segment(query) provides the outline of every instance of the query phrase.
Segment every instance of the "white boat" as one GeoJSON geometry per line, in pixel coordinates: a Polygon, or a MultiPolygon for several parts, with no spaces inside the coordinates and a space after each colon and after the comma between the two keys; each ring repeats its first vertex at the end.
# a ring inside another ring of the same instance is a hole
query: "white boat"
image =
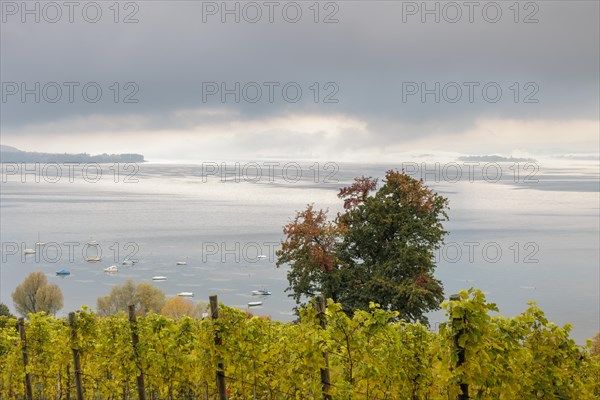
{"type": "Polygon", "coordinates": [[[26,255],[35,254],[36,252],[36,250],[32,249],[25,249],[23,253],[26,255]]]}
{"type": "Polygon", "coordinates": [[[257,258],[260,259],[265,259],[268,257],[265,255],[258,255],[257,258]]]}
{"type": "Polygon", "coordinates": [[[175,265],[187,265],[187,262],[185,261],[179,261],[175,263],[177,264],[175,265]]]}
{"type": "Polygon", "coordinates": [[[266,290],[267,289],[262,289],[260,290],[254,290],[250,293],[252,293],[252,295],[257,295],[264,296],[271,295],[271,292],[266,290]]]}
{"type": "Polygon", "coordinates": [[[86,258],[85,261],[92,263],[98,262],[101,261],[101,257],[93,257],[91,258],[86,258]]]}
{"type": "Polygon", "coordinates": [[[115,265],[113,265],[104,269],[104,272],[118,272],[118,267],[115,265]]]}
{"type": "Polygon", "coordinates": [[[45,242],[41,242],[40,239],[40,235],[38,232],[38,240],[35,244],[36,248],[37,247],[45,246],[46,244],[45,242]]]}
{"type": "Polygon", "coordinates": [[[97,246],[98,244],[99,243],[95,240],[91,240],[87,242],[87,245],[93,246],[97,246]]]}
{"type": "Polygon", "coordinates": [[[193,292],[181,292],[177,294],[177,296],[184,297],[193,297],[193,292]]]}
{"type": "Polygon", "coordinates": [[[151,278],[153,279],[151,280],[158,281],[165,281],[167,278],[164,276],[155,276],[151,278]]]}
{"type": "Polygon", "coordinates": [[[122,261],[121,265],[126,266],[132,266],[134,263],[134,261],[128,259],[124,259],[126,260],[122,261]]]}
{"type": "Polygon", "coordinates": [[[248,302],[248,306],[251,307],[258,306],[262,305],[262,301],[254,301],[252,302],[248,302]]]}

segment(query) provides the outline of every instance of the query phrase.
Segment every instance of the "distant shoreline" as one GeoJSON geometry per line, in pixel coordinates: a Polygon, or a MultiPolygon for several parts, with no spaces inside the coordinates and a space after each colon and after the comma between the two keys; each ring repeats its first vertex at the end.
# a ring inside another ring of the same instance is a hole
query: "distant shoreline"
{"type": "Polygon", "coordinates": [[[538,161],[532,158],[512,157],[505,157],[497,155],[486,155],[482,156],[464,156],[458,157],[458,161],[473,162],[529,162],[533,163],[538,161]]]}
{"type": "Polygon", "coordinates": [[[13,147],[2,145],[0,149],[0,163],[90,163],[113,163],[117,162],[128,163],[141,163],[145,162],[144,155],[132,153],[120,154],[107,154],[91,155],[87,153],[72,154],[64,153],[47,153],[22,151],[13,147]]]}

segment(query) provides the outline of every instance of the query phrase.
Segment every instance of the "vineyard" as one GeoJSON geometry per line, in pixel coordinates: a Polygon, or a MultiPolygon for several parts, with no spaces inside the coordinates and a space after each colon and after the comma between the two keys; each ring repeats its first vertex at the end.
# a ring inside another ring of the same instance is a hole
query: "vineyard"
{"type": "Polygon", "coordinates": [[[273,321],[213,303],[212,318],[197,319],[189,318],[173,319],[154,314],[137,317],[123,313],[101,318],[85,308],[63,319],[32,313],[28,321],[5,319],[0,323],[0,399],[231,399],[420,399],[595,399],[600,397],[600,359],[569,338],[570,326],[560,327],[546,320],[543,313],[533,304],[519,316],[510,318],[489,315],[497,309],[477,290],[469,290],[443,304],[449,320],[440,326],[439,332],[430,332],[426,326],[398,321],[395,313],[373,305],[370,311],[357,311],[351,319],[333,302],[318,301],[302,310],[300,320],[294,324],[273,321]]]}

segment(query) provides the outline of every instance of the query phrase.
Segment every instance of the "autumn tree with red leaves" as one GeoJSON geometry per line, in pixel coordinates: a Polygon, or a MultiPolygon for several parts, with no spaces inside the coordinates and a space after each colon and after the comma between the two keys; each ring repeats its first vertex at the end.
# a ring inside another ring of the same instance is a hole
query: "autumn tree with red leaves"
{"type": "Polygon", "coordinates": [[[429,189],[421,180],[417,180],[402,172],[388,170],[381,186],[376,192],[377,180],[369,177],[356,177],[353,184],[340,190],[338,197],[344,200],[344,212],[337,214],[335,220],[328,220],[326,213],[309,205],[306,210],[298,213],[293,221],[284,227],[285,239],[278,254],[277,266],[289,265],[288,280],[290,285],[288,289],[298,304],[317,293],[321,293],[342,304],[346,312],[350,314],[356,309],[368,309],[371,301],[400,312],[400,317],[410,321],[428,322],[425,313],[438,309],[443,297],[443,288],[441,282],[433,277],[435,267],[434,253],[441,245],[446,234],[442,224],[447,218],[448,200],[429,189]]]}
{"type": "Polygon", "coordinates": [[[324,293],[330,298],[337,299],[337,292],[340,285],[338,281],[340,268],[340,263],[336,255],[336,249],[342,237],[343,229],[339,224],[327,220],[326,212],[322,210],[315,211],[312,205],[308,205],[306,210],[298,213],[293,221],[284,227],[283,231],[286,236],[286,240],[282,242],[282,248],[278,251],[277,267],[287,263],[292,266],[288,274],[292,295],[298,304],[301,303],[302,296],[311,296],[317,293],[324,293]]]}

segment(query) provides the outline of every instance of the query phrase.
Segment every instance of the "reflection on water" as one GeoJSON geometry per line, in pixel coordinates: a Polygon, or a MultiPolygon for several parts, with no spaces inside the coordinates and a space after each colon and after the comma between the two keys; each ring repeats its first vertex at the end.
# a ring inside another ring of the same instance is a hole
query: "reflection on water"
{"type": "MultiPolygon", "coordinates": [[[[62,315],[85,304],[95,306],[96,298],[109,293],[110,287],[130,279],[151,282],[172,296],[182,291],[194,291],[193,301],[205,301],[215,292],[224,303],[245,308],[252,299],[251,290],[266,288],[272,293],[254,313],[269,314],[278,319],[291,320],[294,303],[284,291],[287,286],[286,270],[274,268],[274,251],[282,236],[281,229],[297,211],[312,203],[333,215],[341,209],[336,195],[338,188],[360,175],[381,177],[387,169],[401,165],[379,165],[339,164],[332,179],[324,180],[324,163],[318,166],[320,174],[316,180],[314,163],[302,165],[303,177],[294,182],[277,175],[257,182],[251,181],[249,171],[237,184],[231,176],[207,175],[200,165],[143,164],[135,177],[138,182],[115,182],[107,165],[104,179],[92,184],[79,177],[54,183],[29,181],[23,184],[17,176],[2,183],[1,202],[3,257],[0,275],[0,300],[12,307],[11,293],[29,272],[39,269],[62,288],[66,300],[62,315]],[[33,247],[39,238],[46,246],[26,258],[21,255],[23,249],[33,247]],[[68,268],[72,275],[62,278],[54,275],[61,268],[68,268]],[[119,273],[109,274],[102,270],[111,265],[119,265],[119,273]],[[140,260],[132,266],[120,264],[127,258],[140,260]],[[155,274],[167,277],[164,282],[152,282],[155,274]],[[87,263],[85,258],[102,257],[99,263],[87,263]],[[92,239],[98,242],[98,246],[85,246],[92,239]],[[175,265],[184,259],[188,265],[175,265]]],[[[450,199],[450,220],[446,226],[450,233],[439,253],[437,276],[444,284],[447,295],[472,286],[482,288],[506,315],[513,315],[524,310],[528,300],[535,300],[554,322],[574,324],[574,336],[580,343],[599,329],[599,254],[598,161],[562,161],[551,166],[540,164],[535,174],[536,182],[524,182],[522,173],[516,180],[514,166],[505,165],[501,179],[494,183],[480,170],[474,171],[471,179],[456,179],[434,166],[425,176],[427,183],[450,199]]],[[[404,166],[417,178],[429,167],[417,163],[404,166]]],[[[432,327],[444,318],[441,312],[431,314],[432,327]]]]}

